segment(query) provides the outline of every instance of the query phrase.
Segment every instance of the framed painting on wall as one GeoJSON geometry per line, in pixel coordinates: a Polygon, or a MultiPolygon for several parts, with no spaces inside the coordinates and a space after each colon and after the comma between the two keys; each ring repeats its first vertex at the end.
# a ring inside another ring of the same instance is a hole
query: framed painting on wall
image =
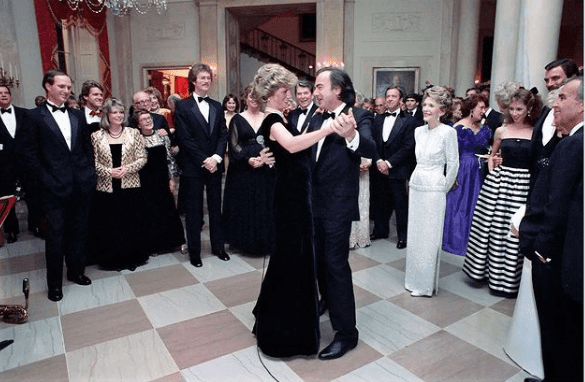
{"type": "Polygon", "coordinates": [[[420,67],[373,67],[373,97],[385,97],[385,90],[390,86],[396,86],[402,90],[405,96],[411,93],[419,93],[419,85],[420,67]]]}

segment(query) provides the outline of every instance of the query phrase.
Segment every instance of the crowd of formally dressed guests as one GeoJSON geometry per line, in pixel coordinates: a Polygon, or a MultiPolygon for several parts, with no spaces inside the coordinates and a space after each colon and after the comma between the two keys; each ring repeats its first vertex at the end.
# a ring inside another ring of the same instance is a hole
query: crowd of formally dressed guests
{"type": "MultiPolygon", "coordinates": [[[[511,79],[492,88],[500,113],[489,106],[490,86],[467,89],[465,97],[457,97],[449,86],[429,86],[420,93],[405,94],[401,86],[389,86],[383,96],[370,99],[355,91],[346,72],[332,68],[319,72],[315,83],[297,78],[281,66],[264,65],[241,95],[227,94],[221,104],[207,97],[213,73],[205,64],[194,64],[189,73],[190,97],[169,96],[165,103],[159,90],[152,87],[136,92],[129,108],[116,98],[104,99],[104,88],[96,81],[85,81],[78,98],[71,95],[71,80],[63,71],[48,71],[42,80],[47,97],[36,99],[37,108],[28,111],[12,105],[10,88],[0,86],[1,125],[0,130],[0,194],[14,194],[17,184],[23,187],[28,210],[28,229],[36,236],[46,238],[48,298],[56,302],[62,298],[63,258],[67,266],[67,279],[84,286],[92,283],[84,273],[85,266],[96,264],[107,270],[133,269],[147,262],[150,255],[182,249],[194,267],[201,267],[201,231],[204,223],[203,202],[206,195],[212,254],[227,262],[226,244],[246,255],[273,255],[255,311],[255,331],[264,352],[278,356],[315,353],[318,348],[318,315],[329,309],[336,336],[334,342],[319,355],[323,359],[337,358],[356,346],[357,335],[352,291],[347,254],[350,248],[367,247],[374,240],[390,238],[390,217],[395,214],[397,249],[406,249],[405,287],[413,297],[437,295],[441,251],[465,257],[463,271],[472,283],[487,283],[491,294],[507,297],[518,296],[524,257],[555,270],[535,268],[534,288],[542,332],[545,372],[558,373],[560,344],[582,327],[582,284],[582,252],[570,239],[582,242],[582,229],[575,232],[565,219],[582,217],[582,174],[550,174],[564,163],[557,146],[582,136],[583,86],[576,63],[566,59],[552,62],[545,69],[545,83],[550,94],[547,107],[536,92],[511,79]],[[562,322],[549,311],[558,308],[578,316],[562,322]],[[274,300],[290,293],[282,282],[296,285],[285,307],[274,300]],[[548,206],[574,202],[564,215],[548,206]],[[580,106],[581,119],[561,120],[565,116],[580,106]],[[279,325],[267,324],[262,317],[279,317],[279,325]],[[555,284],[555,302],[544,291],[555,284]],[[574,94],[564,90],[578,81],[574,94]],[[571,188],[558,190],[560,184],[571,188]]],[[[18,241],[18,222],[13,210],[3,225],[7,243],[18,241]]],[[[583,360],[574,343],[571,370],[583,360]]]]}

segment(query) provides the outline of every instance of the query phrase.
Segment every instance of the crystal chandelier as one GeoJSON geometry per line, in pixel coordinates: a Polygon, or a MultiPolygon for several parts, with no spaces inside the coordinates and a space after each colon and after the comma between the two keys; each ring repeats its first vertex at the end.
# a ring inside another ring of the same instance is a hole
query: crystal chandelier
{"type": "Polygon", "coordinates": [[[3,58],[0,52],[0,86],[11,88],[19,88],[20,82],[18,78],[18,68],[16,65],[14,68],[14,74],[13,72],[13,68],[11,63],[7,64],[9,69],[7,72],[5,69],[3,58]]]}
{"type": "Polygon", "coordinates": [[[115,16],[123,16],[130,12],[133,9],[144,15],[151,6],[155,7],[158,13],[160,14],[167,9],[167,0],[59,0],[62,1],[66,1],[72,10],[78,10],[81,3],[85,3],[90,10],[95,13],[100,13],[106,6],[115,16]]]}

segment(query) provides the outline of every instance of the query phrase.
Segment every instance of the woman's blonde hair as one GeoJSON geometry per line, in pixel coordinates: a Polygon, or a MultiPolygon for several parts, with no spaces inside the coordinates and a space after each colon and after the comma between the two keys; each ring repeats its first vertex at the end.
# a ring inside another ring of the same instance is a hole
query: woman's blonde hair
{"type": "Polygon", "coordinates": [[[102,108],[102,115],[100,123],[100,127],[105,130],[109,130],[111,126],[108,115],[113,111],[113,108],[117,108],[124,113],[124,119],[121,126],[127,126],[127,116],[124,105],[119,99],[115,98],[109,98],[104,104],[102,108]]]}
{"type": "Polygon", "coordinates": [[[253,80],[253,85],[252,96],[256,98],[263,111],[266,106],[267,100],[279,89],[286,86],[291,87],[295,85],[297,81],[297,77],[291,72],[278,64],[264,64],[258,71],[253,80]]]}

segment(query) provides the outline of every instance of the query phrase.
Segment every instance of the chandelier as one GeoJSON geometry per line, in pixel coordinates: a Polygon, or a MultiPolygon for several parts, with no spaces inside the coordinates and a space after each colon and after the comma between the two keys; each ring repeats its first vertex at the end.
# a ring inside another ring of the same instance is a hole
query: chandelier
{"type": "Polygon", "coordinates": [[[85,3],[90,10],[95,13],[100,13],[106,7],[115,15],[120,17],[125,15],[133,9],[141,14],[145,14],[151,6],[155,7],[158,13],[160,14],[167,9],[167,0],[59,0],[62,1],[66,1],[70,8],[75,11],[78,10],[81,4],[85,3]]]}
{"type": "Polygon", "coordinates": [[[9,70],[7,72],[5,69],[3,58],[0,52],[0,86],[11,88],[19,88],[20,82],[18,78],[18,69],[15,65],[14,70],[13,74],[13,68],[10,62],[8,66],[9,70]]]}

